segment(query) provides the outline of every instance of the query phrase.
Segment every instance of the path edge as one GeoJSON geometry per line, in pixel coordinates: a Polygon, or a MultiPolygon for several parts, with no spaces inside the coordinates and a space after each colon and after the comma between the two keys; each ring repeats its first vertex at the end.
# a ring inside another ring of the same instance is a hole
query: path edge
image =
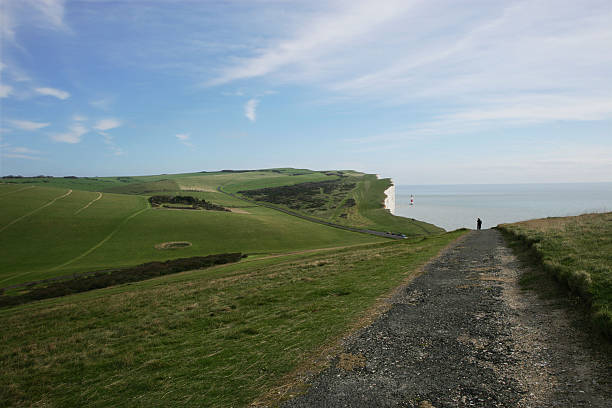
{"type": "Polygon", "coordinates": [[[259,408],[278,407],[284,402],[305,393],[310,386],[309,382],[329,366],[331,361],[342,352],[344,346],[388,311],[401,294],[404,289],[410,285],[412,281],[423,274],[428,266],[465,241],[474,231],[468,230],[444,247],[433,257],[403,279],[400,284],[389,292],[379,297],[372,306],[365,311],[346,331],[333,338],[314,352],[311,358],[300,364],[296,368],[286,375],[273,387],[265,393],[254,400],[248,406],[252,408],[259,408]]]}

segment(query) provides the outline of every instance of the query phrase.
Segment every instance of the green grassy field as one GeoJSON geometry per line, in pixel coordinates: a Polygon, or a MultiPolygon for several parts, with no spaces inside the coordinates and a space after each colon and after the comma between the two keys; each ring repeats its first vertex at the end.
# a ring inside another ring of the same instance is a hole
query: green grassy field
{"type": "Polygon", "coordinates": [[[291,184],[337,178],[336,176],[329,176],[322,172],[303,169],[265,169],[267,170],[240,172],[229,171],[155,175],[141,176],[95,177],[67,178],[62,177],[50,178],[41,178],[29,177],[2,179],[3,184],[30,186],[33,185],[90,191],[112,192],[126,194],[142,194],[169,190],[196,189],[216,191],[219,186],[226,187],[230,193],[240,189],[291,184]]]}
{"type": "Polygon", "coordinates": [[[338,210],[316,215],[320,218],[343,224],[386,231],[403,232],[409,235],[435,234],[443,231],[432,225],[394,216],[382,208],[383,192],[389,184],[387,180],[377,180],[375,176],[349,171],[314,171],[302,169],[270,169],[244,172],[231,171],[128,177],[72,178],[21,178],[3,179],[0,188],[0,287],[93,270],[130,266],[149,261],[230,252],[265,254],[376,242],[381,242],[381,238],[334,228],[314,223],[254,204],[219,191],[233,193],[237,191],[343,179],[350,181],[355,188],[344,195],[358,201],[346,220],[335,216],[338,210]],[[154,194],[189,195],[231,208],[233,212],[151,209],[146,200],[154,194]],[[156,245],[170,241],[189,241],[192,246],[171,250],[156,249],[156,245]]]}
{"type": "MultiPolygon", "coordinates": [[[[2,184],[0,190],[0,246],[2,254],[0,258],[0,287],[79,272],[138,264],[143,262],[226,252],[273,253],[382,241],[383,239],[316,224],[261,207],[240,208],[241,213],[232,212],[159,209],[150,209],[145,196],[136,195],[101,193],[83,191],[35,186],[21,187],[2,184]],[[169,250],[156,250],[155,245],[171,241],[190,241],[191,247],[169,250]]],[[[221,204],[234,206],[245,203],[222,193],[193,193],[221,204]]]]}
{"type": "Polygon", "coordinates": [[[380,243],[349,248],[255,260],[198,271],[192,271],[136,283],[28,304],[0,311],[1,340],[0,359],[0,400],[7,406],[172,406],[225,407],[244,406],[287,380],[286,376],[344,333],[366,314],[379,297],[388,293],[462,232],[380,243]]]}
{"type": "MultiPolygon", "coordinates": [[[[128,177],[68,178],[53,178],[49,179],[29,178],[3,179],[13,185],[59,187],[69,189],[141,195],[166,194],[170,192],[181,191],[194,195],[199,192],[199,197],[223,205],[243,207],[249,204],[218,192],[219,187],[228,193],[234,194],[240,191],[292,185],[309,182],[337,180],[343,177],[347,183],[352,183],[356,185],[352,191],[339,194],[321,194],[321,198],[329,204],[314,210],[298,209],[297,211],[323,220],[354,227],[386,231],[401,232],[407,235],[419,235],[443,232],[443,230],[431,224],[393,215],[383,208],[384,190],[391,184],[389,179],[378,180],[376,176],[348,170],[336,171],[315,171],[304,169],[281,168],[240,172],[229,171],[128,177]],[[349,198],[356,200],[357,206],[348,209],[341,206],[349,198]]],[[[288,207],[280,205],[283,209],[288,207]]]]}
{"type": "Polygon", "coordinates": [[[542,267],[571,290],[584,298],[591,307],[593,324],[612,340],[612,213],[588,214],[575,217],[553,218],[540,219],[499,226],[510,238],[533,252],[536,260],[542,267]]]}

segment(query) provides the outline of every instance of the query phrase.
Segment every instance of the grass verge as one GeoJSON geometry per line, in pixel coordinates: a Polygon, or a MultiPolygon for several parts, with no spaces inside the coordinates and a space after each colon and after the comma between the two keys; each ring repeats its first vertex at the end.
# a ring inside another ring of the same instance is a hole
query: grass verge
{"type": "Polygon", "coordinates": [[[534,220],[497,226],[511,243],[529,252],[532,260],[570,290],[584,300],[590,310],[591,322],[596,329],[612,341],[612,213],[588,214],[574,217],[552,218],[534,220]]]}
{"type": "Polygon", "coordinates": [[[10,406],[134,406],[244,406],[280,383],[285,376],[307,360],[322,347],[342,334],[374,304],[463,232],[455,232],[419,239],[388,242],[313,254],[302,254],[244,262],[171,275],[146,281],[33,303],[0,311],[1,339],[0,362],[4,370],[0,380],[0,400],[10,406]]]}

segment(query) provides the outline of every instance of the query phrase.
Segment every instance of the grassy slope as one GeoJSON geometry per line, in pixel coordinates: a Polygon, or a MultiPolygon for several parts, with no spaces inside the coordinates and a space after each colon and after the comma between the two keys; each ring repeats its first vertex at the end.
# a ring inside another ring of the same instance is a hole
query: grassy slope
{"type": "MultiPolygon", "coordinates": [[[[74,214],[97,197],[98,193],[75,190],[68,196],[10,225],[0,233],[0,287],[8,285],[72,273],[111,267],[135,265],[142,262],[224,252],[271,253],[381,241],[375,237],[341,230],[316,224],[261,207],[243,208],[248,214],[208,211],[149,209],[144,196],[104,193],[102,198],[78,214],[74,214]],[[156,244],[170,241],[191,241],[191,247],[167,251],[161,251],[154,248],[156,244]],[[88,253],[92,248],[101,243],[100,247],[88,253]]],[[[68,189],[37,187],[16,191],[15,186],[1,184],[0,189],[0,228],[39,208],[66,193],[68,189]]],[[[204,192],[203,194],[218,194],[228,200],[245,203],[222,194],[204,192]]]]}
{"type": "Polygon", "coordinates": [[[1,341],[0,358],[3,374],[0,378],[0,400],[11,406],[47,405],[52,406],[244,406],[273,386],[321,347],[340,335],[382,295],[388,292],[460,233],[453,233],[417,240],[394,241],[335,251],[245,262],[201,271],[193,271],[143,282],[45,301],[0,311],[1,341]]]}
{"type": "Polygon", "coordinates": [[[369,228],[378,229],[395,232],[402,232],[408,235],[418,235],[439,233],[444,230],[431,224],[403,217],[394,216],[387,210],[385,210],[382,202],[385,198],[384,191],[392,185],[390,179],[384,179],[380,180],[374,175],[364,175],[360,180],[357,189],[353,193],[355,199],[357,203],[357,208],[349,212],[347,221],[351,224],[369,228]]]}
{"type": "Polygon", "coordinates": [[[603,214],[589,214],[573,217],[539,219],[511,224],[503,224],[500,228],[535,252],[539,263],[554,276],[592,304],[593,322],[612,340],[612,212],[603,214]]]}
{"type": "MultiPolygon", "coordinates": [[[[92,191],[98,191],[128,194],[140,194],[149,195],[157,193],[166,193],[178,190],[198,190],[209,195],[200,197],[223,205],[230,199],[232,206],[245,206],[244,202],[223,196],[216,191],[219,187],[230,193],[246,190],[338,179],[335,171],[315,171],[304,169],[281,168],[244,172],[219,172],[127,177],[110,177],[71,179],[58,178],[50,179],[27,178],[4,180],[25,185],[41,185],[92,191]]],[[[349,209],[347,218],[340,217],[345,209],[331,209],[305,214],[341,224],[384,231],[402,232],[408,235],[419,235],[443,232],[442,229],[430,224],[402,217],[393,216],[383,208],[384,190],[391,184],[389,179],[378,180],[376,176],[345,170],[343,174],[348,175],[351,182],[357,183],[357,188],[346,196],[352,197],[359,203],[356,207],[349,209]]]]}
{"type": "MultiPolygon", "coordinates": [[[[7,226],[0,234],[0,247],[6,252],[0,259],[0,287],[18,283],[91,270],[132,265],[148,261],[232,251],[262,253],[279,252],[381,241],[376,238],[315,224],[246,202],[217,191],[219,186],[228,192],[318,181],[339,179],[335,172],[321,172],[299,169],[272,169],[263,171],[201,173],[149,176],[70,179],[11,179],[16,184],[0,184],[0,228],[7,226]],[[157,193],[193,195],[228,207],[239,208],[247,214],[200,211],[151,209],[140,212],[147,207],[146,196],[157,193]],[[169,241],[191,241],[191,247],[167,251],[154,249],[155,244],[169,241]],[[98,196],[96,191],[103,191],[103,197],[81,212],[75,213],[98,196]],[[44,208],[40,208],[70,190],[72,194],[44,208]]],[[[379,180],[373,175],[345,171],[358,187],[350,193],[359,204],[352,208],[347,221],[334,215],[334,210],[322,217],[332,221],[360,227],[418,235],[441,232],[438,227],[393,215],[382,208],[383,193],[389,184],[389,180],[379,180]]]]}

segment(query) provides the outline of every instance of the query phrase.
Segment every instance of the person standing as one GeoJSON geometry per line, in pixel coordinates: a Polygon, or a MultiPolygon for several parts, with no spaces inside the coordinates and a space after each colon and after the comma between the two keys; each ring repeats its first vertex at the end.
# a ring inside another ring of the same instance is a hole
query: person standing
{"type": "Polygon", "coordinates": [[[477,230],[481,230],[482,222],[482,221],[479,217],[477,220],[477,230]]]}

